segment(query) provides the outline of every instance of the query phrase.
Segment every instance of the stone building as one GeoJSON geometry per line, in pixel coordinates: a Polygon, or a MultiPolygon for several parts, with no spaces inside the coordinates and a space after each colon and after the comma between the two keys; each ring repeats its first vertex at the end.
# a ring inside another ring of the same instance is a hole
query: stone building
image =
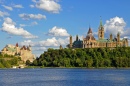
{"type": "Polygon", "coordinates": [[[70,36],[70,44],[67,45],[67,47],[72,48],[83,48],[83,41],[78,38],[78,34],[76,37],[76,39],[73,43],[72,36],[70,36]]]}
{"type": "Polygon", "coordinates": [[[2,54],[6,54],[10,55],[17,56],[21,57],[21,60],[25,62],[28,60],[30,60],[30,62],[33,62],[34,58],[35,60],[35,55],[32,54],[31,46],[27,46],[26,48],[26,46],[20,47],[18,46],[18,42],[15,46],[10,44],[6,45],[1,51],[2,54]]]}
{"type": "Polygon", "coordinates": [[[68,47],[70,48],[96,48],[105,47],[103,48],[108,47],[112,48],[115,47],[128,47],[128,39],[127,38],[123,38],[121,41],[120,37],[120,33],[117,33],[117,37],[116,35],[115,39],[111,33],[108,39],[105,39],[104,37],[105,33],[104,35],[104,28],[102,24],[102,21],[100,21],[100,24],[98,30],[98,39],[94,39],[96,38],[93,36],[92,30],[89,26],[89,29],[86,37],[82,39],[84,40],[82,42],[80,39],[80,42],[78,38],[75,39],[77,40],[72,43],[72,36],[70,36],[70,44],[68,44],[68,47]],[[80,44],[80,47],[79,46],[80,44]]]}

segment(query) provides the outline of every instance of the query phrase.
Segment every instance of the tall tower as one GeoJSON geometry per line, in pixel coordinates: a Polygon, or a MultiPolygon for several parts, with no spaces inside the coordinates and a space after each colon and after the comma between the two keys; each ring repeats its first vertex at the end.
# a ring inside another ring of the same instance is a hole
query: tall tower
{"type": "Polygon", "coordinates": [[[118,31],[117,36],[117,42],[120,42],[120,33],[118,31]]]}
{"type": "Polygon", "coordinates": [[[72,36],[70,36],[70,46],[68,47],[72,48],[72,36]]]}
{"type": "Polygon", "coordinates": [[[102,20],[100,20],[100,24],[98,30],[98,39],[104,39],[104,28],[102,24],[102,20]]]}
{"type": "Polygon", "coordinates": [[[113,37],[111,33],[110,35],[110,39],[112,42],[113,37]]]}

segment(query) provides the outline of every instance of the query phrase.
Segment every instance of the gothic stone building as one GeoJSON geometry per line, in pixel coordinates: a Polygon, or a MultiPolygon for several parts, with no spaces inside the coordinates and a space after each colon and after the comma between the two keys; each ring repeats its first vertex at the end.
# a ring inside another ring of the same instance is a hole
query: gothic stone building
{"type": "Polygon", "coordinates": [[[128,47],[128,39],[127,38],[123,38],[121,41],[120,37],[120,33],[117,33],[117,37],[113,38],[113,36],[114,35],[110,34],[110,37],[107,39],[104,38],[104,28],[102,24],[102,21],[100,21],[100,24],[98,30],[98,37],[97,41],[93,35],[92,30],[89,26],[89,29],[86,37],[82,39],[84,40],[83,41],[79,40],[77,35],[76,39],[77,40],[72,43],[72,36],[70,36],[70,44],[67,46],[70,48],[98,48],[105,47],[103,48],[108,47],[112,48],[115,47],[128,47]]]}
{"type": "Polygon", "coordinates": [[[26,46],[20,47],[18,46],[18,42],[15,46],[10,44],[6,45],[1,51],[2,54],[6,54],[10,55],[17,56],[21,57],[21,60],[25,62],[28,60],[30,60],[30,62],[33,62],[34,58],[35,60],[35,55],[33,55],[31,50],[31,46],[27,46],[26,48],[26,46]]]}

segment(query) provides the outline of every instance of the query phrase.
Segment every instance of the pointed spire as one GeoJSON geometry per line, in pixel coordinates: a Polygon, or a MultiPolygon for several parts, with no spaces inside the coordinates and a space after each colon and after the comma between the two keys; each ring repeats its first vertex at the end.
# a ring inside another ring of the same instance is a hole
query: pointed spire
{"type": "Polygon", "coordinates": [[[103,26],[102,23],[102,17],[100,15],[100,27],[103,26]]]}
{"type": "Polygon", "coordinates": [[[88,34],[93,32],[92,31],[92,30],[89,26],[88,34]]]}

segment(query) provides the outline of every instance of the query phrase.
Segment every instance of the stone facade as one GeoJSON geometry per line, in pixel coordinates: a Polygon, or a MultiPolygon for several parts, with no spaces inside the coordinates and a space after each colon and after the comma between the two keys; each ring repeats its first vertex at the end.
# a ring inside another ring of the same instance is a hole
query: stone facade
{"type": "Polygon", "coordinates": [[[20,47],[18,46],[18,42],[15,46],[10,44],[5,46],[1,51],[2,54],[6,54],[10,55],[17,56],[21,57],[21,60],[25,62],[28,60],[30,60],[30,62],[33,62],[34,58],[35,60],[35,55],[32,54],[31,46],[27,46],[26,48],[26,46],[20,47]]]}
{"type": "Polygon", "coordinates": [[[80,39],[80,43],[78,38],[78,41],[76,37],[76,42],[75,40],[72,44],[72,36],[70,36],[70,44],[67,46],[70,48],[96,48],[105,47],[103,48],[108,47],[112,48],[115,47],[128,47],[128,39],[127,38],[123,38],[121,41],[120,37],[120,33],[117,33],[117,35],[114,39],[113,36],[114,35],[110,34],[110,37],[107,39],[104,38],[104,34],[105,36],[104,32],[104,28],[102,24],[102,21],[100,21],[100,24],[98,30],[98,39],[94,39],[96,38],[93,36],[92,30],[89,26],[89,29],[86,37],[82,39],[84,40],[82,42],[80,39]]]}

